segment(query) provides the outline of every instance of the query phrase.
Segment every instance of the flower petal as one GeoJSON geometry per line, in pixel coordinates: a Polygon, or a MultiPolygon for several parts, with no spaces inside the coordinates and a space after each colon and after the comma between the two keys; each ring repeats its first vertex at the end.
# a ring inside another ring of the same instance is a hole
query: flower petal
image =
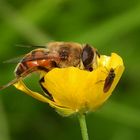
{"type": "Polygon", "coordinates": [[[43,84],[46,89],[51,93],[56,103],[57,103],[60,105],[64,105],[65,107],[73,109],[75,111],[79,109],[82,105],[85,100],[85,91],[88,84],[91,80],[88,79],[92,78],[90,76],[90,72],[84,71],[74,67],[70,67],[68,68],[64,68],[60,69],[58,68],[54,69],[45,76],[45,83],[43,84]],[[82,90],[81,92],[80,87],[85,90],[82,90]]]}
{"type": "Polygon", "coordinates": [[[98,65],[101,66],[106,67],[108,69],[112,68],[115,69],[116,67],[121,65],[124,66],[123,61],[121,57],[115,53],[111,53],[111,56],[110,57],[105,55],[101,55],[100,59],[98,59],[98,65]]]}
{"type": "Polygon", "coordinates": [[[74,67],[70,67],[68,68],[63,68],[61,69],[57,68],[46,74],[45,79],[44,86],[52,95],[55,102],[61,106],[63,106],[62,105],[75,111],[75,112],[80,111],[90,110],[94,108],[94,105],[97,100],[101,94],[103,94],[103,83],[101,82],[102,84],[97,84],[98,81],[100,81],[106,77],[106,74],[103,72],[102,71],[107,69],[100,67],[92,72],[85,71],[74,67]]]}
{"type": "Polygon", "coordinates": [[[109,97],[116,86],[122,74],[124,69],[123,62],[121,58],[121,57],[114,53],[112,53],[110,57],[102,55],[98,63],[100,63],[99,64],[98,68],[91,72],[79,69],[74,67],[62,68],[56,68],[47,73],[45,77],[45,81],[43,85],[52,95],[54,100],[57,104],[61,106],[66,106],[64,107],[69,108],[75,111],[83,111],[96,110],[96,108],[105,102],[109,97]],[[113,68],[115,73],[115,77],[111,86],[109,90],[105,93],[104,94],[103,87],[104,89],[105,80],[108,75],[111,68],[113,68]]]}
{"type": "MultiPolygon", "coordinates": [[[[113,68],[115,73],[115,77],[113,82],[110,88],[107,93],[101,94],[101,95],[98,100],[96,100],[94,108],[96,109],[97,108],[104,102],[108,99],[115,88],[121,77],[124,70],[124,66],[123,61],[121,57],[115,53],[113,53],[112,52],[111,57],[106,56],[102,55],[99,63],[100,66],[104,66],[105,69],[101,72],[105,72],[103,73],[107,76],[104,77],[104,82],[100,83],[101,85],[99,86],[103,88],[102,89],[104,88],[105,80],[105,79],[108,75],[111,68],[113,68]],[[106,72],[107,74],[107,75],[105,74],[106,72]]],[[[99,75],[100,77],[100,74],[99,75]]]]}
{"type": "Polygon", "coordinates": [[[36,99],[45,103],[49,103],[50,105],[51,106],[56,109],[57,109],[57,110],[60,114],[64,114],[62,115],[66,116],[70,115],[74,113],[72,109],[71,111],[71,109],[60,106],[59,106],[53,101],[52,101],[46,97],[36,92],[32,91],[28,88],[27,87],[22,80],[19,80],[18,82],[14,84],[15,87],[20,90],[24,92],[28,95],[31,96],[36,99]]]}

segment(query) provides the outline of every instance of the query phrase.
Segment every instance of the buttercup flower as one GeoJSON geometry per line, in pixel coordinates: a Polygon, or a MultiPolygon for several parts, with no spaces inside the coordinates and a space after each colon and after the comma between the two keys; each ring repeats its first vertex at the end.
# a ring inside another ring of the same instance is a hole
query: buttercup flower
{"type": "Polygon", "coordinates": [[[67,116],[76,113],[84,113],[92,111],[94,111],[104,103],[110,96],[116,86],[118,82],[121,77],[124,70],[124,66],[123,61],[121,57],[115,53],[112,53],[111,56],[107,56],[103,55],[98,59],[98,64],[97,68],[92,71],[92,72],[84,70],[80,70],[80,69],[75,67],[61,68],[55,68],[49,72],[45,74],[44,79],[43,85],[45,89],[47,89],[49,93],[50,93],[52,98],[51,99],[36,92],[32,91],[26,87],[22,80],[21,80],[15,84],[14,84],[16,88],[41,101],[50,104],[50,106],[54,107],[57,111],[63,115],[67,116]],[[105,91],[104,91],[106,79],[109,75],[111,69],[112,69],[114,73],[114,77],[111,79],[109,79],[108,88],[105,93],[105,91]]]}

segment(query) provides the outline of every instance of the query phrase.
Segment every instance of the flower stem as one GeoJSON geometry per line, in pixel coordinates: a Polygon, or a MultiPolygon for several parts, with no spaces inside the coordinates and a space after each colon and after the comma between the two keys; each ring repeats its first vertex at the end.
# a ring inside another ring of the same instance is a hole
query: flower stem
{"type": "Polygon", "coordinates": [[[81,129],[81,132],[83,140],[89,140],[88,135],[86,123],[85,115],[83,114],[79,114],[78,117],[81,129]]]}

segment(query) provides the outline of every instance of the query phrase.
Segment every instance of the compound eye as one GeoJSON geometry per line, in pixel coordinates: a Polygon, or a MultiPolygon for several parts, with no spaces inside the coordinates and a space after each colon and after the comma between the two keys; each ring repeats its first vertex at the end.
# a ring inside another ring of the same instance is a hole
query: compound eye
{"type": "Polygon", "coordinates": [[[94,53],[93,49],[90,45],[86,44],[83,49],[81,58],[83,63],[84,67],[87,68],[91,65],[94,57],[94,53]]]}

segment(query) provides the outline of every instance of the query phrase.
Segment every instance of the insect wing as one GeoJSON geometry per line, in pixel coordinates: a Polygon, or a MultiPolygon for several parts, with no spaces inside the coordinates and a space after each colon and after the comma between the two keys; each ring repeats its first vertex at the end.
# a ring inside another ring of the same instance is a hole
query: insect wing
{"type": "Polygon", "coordinates": [[[106,77],[104,87],[103,90],[105,94],[110,88],[114,80],[115,79],[110,78],[110,76],[107,76],[107,79],[106,77]]]}
{"type": "Polygon", "coordinates": [[[111,68],[108,74],[108,75],[105,80],[103,91],[106,93],[110,88],[114,80],[115,76],[115,69],[111,68]]]}
{"type": "Polygon", "coordinates": [[[21,48],[26,48],[31,49],[32,48],[36,49],[41,48],[46,48],[46,46],[40,45],[28,45],[19,44],[15,45],[21,48]]]}
{"type": "Polygon", "coordinates": [[[25,59],[22,58],[25,58],[26,54],[24,55],[19,56],[5,61],[2,62],[5,63],[18,63],[22,61],[23,62],[31,61],[38,60],[47,59],[48,58],[47,54],[49,54],[48,53],[44,54],[44,56],[37,56],[33,58],[34,57],[29,57],[25,59]]]}
{"type": "Polygon", "coordinates": [[[25,55],[22,55],[17,57],[4,61],[2,62],[4,63],[19,63],[25,55]]]}

